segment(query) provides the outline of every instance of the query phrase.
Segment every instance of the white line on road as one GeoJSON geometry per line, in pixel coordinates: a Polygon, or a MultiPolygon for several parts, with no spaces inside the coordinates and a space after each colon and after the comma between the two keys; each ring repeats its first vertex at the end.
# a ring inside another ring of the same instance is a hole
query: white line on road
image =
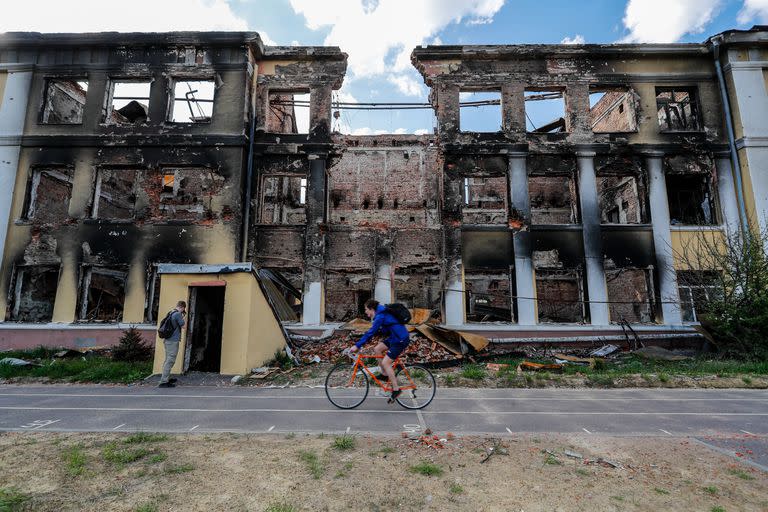
{"type": "Polygon", "coordinates": [[[267,432],[271,432],[275,427],[275,425],[272,425],[267,431],[267,432]]]}
{"type": "Polygon", "coordinates": [[[582,430],[589,434],[591,434],[591,432],[585,428],[582,428],[582,430]]]}
{"type": "Polygon", "coordinates": [[[190,432],[193,431],[199,427],[199,425],[196,425],[189,429],[190,432]]]}
{"type": "MultiPolygon", "coordinates": [[[[32,430],[36,430],[50,425],[60,421],[62,420],[59,419],[55,420],[39,420],[35,422],[32,423],[38,425],[32,428],[29,428],[30,432],[32,430]]],[[[26,426],[22,426],[22,428],[26,428],[28,426],[24,425],[26,426]]]]}
{"type": "Polygon", "coordinates": [[[125,422],[124,424],[119,425],[115,427],[111,430],[114,430],[112,431],[120,429],[121,427],[125,426],[125,422]]]}
{"type": "Polygon", "coordinates": [[[660,431],[668,435],[672,436],[673,435],[669,432],[663,429],[657,429],[660,431]]]}
{"type": "Polygon", "coordinates": [[[752,433],[745,430],[739,430],[742,432],[749,435],[755,435],[753,434],[752,433]]]}

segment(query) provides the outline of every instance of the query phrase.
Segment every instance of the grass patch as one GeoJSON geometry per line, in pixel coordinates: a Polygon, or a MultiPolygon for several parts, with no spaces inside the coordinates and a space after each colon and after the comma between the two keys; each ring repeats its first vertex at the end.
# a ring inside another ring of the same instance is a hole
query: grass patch
{"type": "Polygon", "coordinates": [[[162,462],[166,460],[167,458],[167,454],[163,453],[159,453],[152,455],[149,460],[149,462],[153,464],[162,462]]]}
{"type": "Polygon", "coordinates": [[[383,446],[379,451],[379,453],[388,454],[394,453],[397,451],[393,448],[388,446],[383,446]]]}
{"type": "Polygon", "coordinates": [[[718,493],[718,488],[715,486],[710,485],[703,488],[704,491],[711,495],[717,495],[718,493]]]}
{"type": "Polygon", "coordinates": [[[456,483],[452,483],[449,488],[449,492],[452,494],[460,494],[464,492],[463,488],[460,484],[456,483]]]}
{"type": "Polygon", "coordinates": [[[754,382],[753,381],[751,378],[747,377],[743,377],[742,380],[746,385],[750,385],[754,382]]]}
{"type": "Polygon", "coordinates": [[[335,437],[335,438],[331,446],[333,449],[340,450],[353,450],[356,445],[356,441],[354,436],[350,435],[343,435],[335,437]]]}
{"type": "Polygon", "coordinates": [[[610,387],[614,387],[614,378],[608,375],[588,375],[587,378],[590,384],[594,386],[610,387]]]}
{"type": "Polygon", "coordinates": [[[740,469],[733,469],[733,468],[728,470],[728,473],[732,475],[736,476],[741,479],[744,480],[748,481],[755,480],[755,477],[744,471],[740,469]]]}
{"type": "Polygon", "coordinates": [[[134,444],[149,443],[160,442],[168,440],[168,436],[164,434],[155,434],[143,432],[139,432],[129,436],[123,440],[123,444],[134,444]]]}
{"type": "Polygon", "coordinates": [[[544,459],[544,464],[549,465],[562,465],[562,462],[558,459],[553,454],[549,453],[547,453],[544,459]]]}
{"type": "Polygon", "coordinates": [[[312,475],[315,480],[320,479],[324,472],[324,468],[317,455],[317,454],[311,451],[305,451],[303,450],[299,452],[299,458],[306,464],[312,475]]]}
{"type": "Polygon", "coordinates": [[[619,495],[615,496],[611,496],[611,499],[613,499],[617,501],[623,502],[626,499],[622,496],[619,495]]]}
{"type": "Polygon", "coordinates": [[[712,507],[711,512],[726,512],[725,508],[721,506],[714,506],[716,507],[712,507]]]}
{"type": "Polygon", "coordinates": [[[352,469],[354,465],[352,462],[347,462],[342,466],[344,467],[336,472],[335,478],[342,478],[348,476],[349,473],[352,469]]]}
{"type": "Polygon", "coordinates": [[[285,503],[271,503],[265,510],[265,512],[297,512],[298,510],[293,506],[289,504],[285,503]]]}
{"type": "Polygon", "coordinates": [[[590,476],[591,474],[588,470],[581,468],[577,468],[575,472],[579,475],[582,476],[590,476]]]}
{"type": "Polygon", "coordinates": [[[294,432],[289,432],[291,433],[286,434],[285,438],[288,439],[294,439],[296,435],[294,432]]]}
{"type": "Polygon", "coordinates": [[[169,474],[180,474],[192,471],[194,470],[194,466],[188,462],[184,464],[170,466],[165,469],[165,472],[169,474]]]}
{"type": "Polygon", "coordinates": [[[469,364],[462,367],[461,372],[461,377],[472,380],[481,380],[486,377],[487,373],[483,366],[473,364],[469,364]]]}
{"type": "Polygon", "coordinates": [[[451,387],[455,385],[456,378],[453,374],[449,373],[444,376],[445,385],[448,387],[451,387]]]}
{"type": "Polygon", "coordinates": [[[11,487],[7,488],[0,488],[0,512],[14,512],[21,509],[24,503],[30,499],[28,495],[21,493],[16,487],[11,487]]]}
{"type": "Polygon", "coordinates": [[[157,512],[159,509],[157,504],[153,503],[146,503],[141,505],[134,510],[137,512],[157,512]]]}
{"type": "Polygon", "coordinates": [[[117,465],[125,465],[139,460],[147,456],[151,452],[145,448],[120,448],[116,442],[111,442],[107,444],[102,452],[103,459],[107,462],[117,465]]]}
{"type": "Polygon", "coordinates": [[[152,374],[152,361],[132,362],[118,362],[102,356],[85,356],[80,358],[64,359],[53,359],[52,354],[59,350],[53,349],[49,350],[40,348],[29,351],[21,351],[3,352],[3,357],[16,357],[22,359],[35,361],[42,366],[22,366],[0,365],[0,378],[4,379],[21,377],[40,378],[48,378],[55,381],[78,382],[128,383],[139,381],[152,374]]]}
{"type": "Polygon", "coordinates": [[[67,448],[63,453],[63,457],[67,474],[71,476],[80,476],[85,472],[87,460],[87,457],[81,445],[80,444],[67,448]]]}
{"type": "Polygon", "coordinates": [[[420,463],[410,467],[409,470],[414,473],[423,475],[428,476],[441,476],[444,471],[440,466],[429,462],[424,461],[420,463]]]}
{"type": "Polygon", "coordinates": [[[656,487],[655,486],[654,491],[657,493],[661,495],[668,495],[671,493],[667,490],[662,488],[656,487]]]}

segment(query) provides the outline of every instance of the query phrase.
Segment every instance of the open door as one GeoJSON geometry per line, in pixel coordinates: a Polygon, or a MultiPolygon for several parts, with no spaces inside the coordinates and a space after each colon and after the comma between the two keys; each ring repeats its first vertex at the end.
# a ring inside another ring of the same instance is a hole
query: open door
{"type": "Polygon", "coordinates": [[[189,304],[188,327],[184,364],[184,372],[193,371],[220,373],[220,369],[222,345],[222,331],[224,308],[225,287],[223,282],[210,283],[189,287],[189,304]]]}

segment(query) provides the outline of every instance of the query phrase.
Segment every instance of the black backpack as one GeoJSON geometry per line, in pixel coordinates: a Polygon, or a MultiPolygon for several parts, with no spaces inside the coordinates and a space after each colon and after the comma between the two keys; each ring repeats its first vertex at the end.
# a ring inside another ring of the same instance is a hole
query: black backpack
{"type": "Polygon", "coordinates": [[[175,331],[176,329],[171,319],[174,312],[174,310],[170,310],[165,317],[161,322],[159,327],[157,331],[160,338],[165,339],[169,338],[175,331]]]}
{"type": "Polygon", "coordinates": [[[400,303],[394,303],[390,304],[385,304],[385,311],[395,318],[400,324],[407,324],[412,319],[411,314],[407,307],[400,303]]]}

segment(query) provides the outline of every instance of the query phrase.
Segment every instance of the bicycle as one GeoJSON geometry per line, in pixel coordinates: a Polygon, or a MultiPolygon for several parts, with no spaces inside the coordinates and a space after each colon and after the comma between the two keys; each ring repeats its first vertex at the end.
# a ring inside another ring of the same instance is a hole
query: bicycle
{"type": "MultiPolygon", "coordinates": [[[[384,392],[391,392],[393,387],[380,381],[364,363],[364,359],[382,359],[385,355],[365,355],[360,353],[355,357],[346,350],[342,352],[354,361],[354,365],[350,367],[349,363],[341,363],[334,366],[329,372],[325,381],[325,392],[330,402],[337,407],[343,409],[352,409],[360,405],[367,397],[370,386],[369,379],[373,380],[384,392]]],[[[420,365],[403,363],[399,357],[393,361],[393,369],[400,388],[402,392],[395,400],[403,407],[409,409],[421,409],[427,406],[434,398],[436,391],[436,382],[434,377],[428,369],[420,365]]]]}

